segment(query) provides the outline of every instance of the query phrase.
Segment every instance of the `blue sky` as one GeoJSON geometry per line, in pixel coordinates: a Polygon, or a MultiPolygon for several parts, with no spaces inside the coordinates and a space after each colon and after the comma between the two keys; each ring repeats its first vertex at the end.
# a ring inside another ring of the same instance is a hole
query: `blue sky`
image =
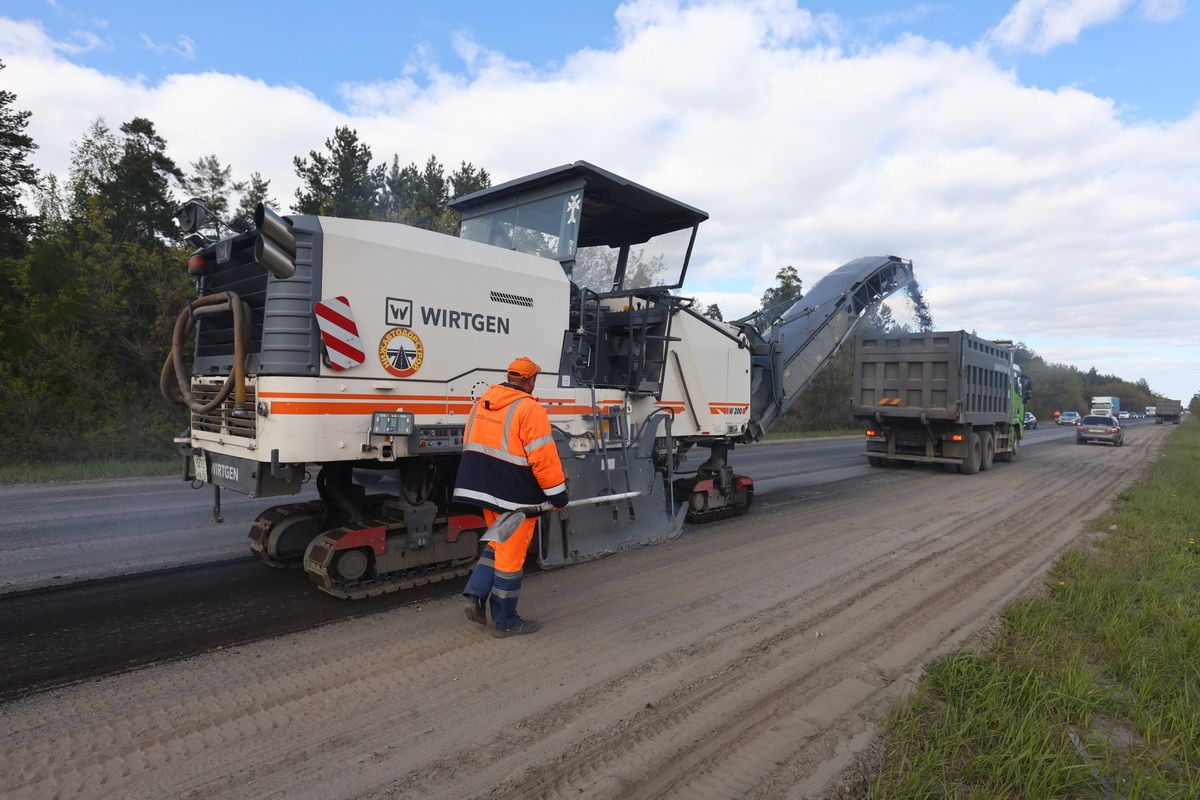
{"type": "Polygon", "coordinates": [[[1200,64],[1200,0],[1016,0],[966,3],[804,2],[797,0],[627,0],[623,2],[454,2],[234,4],[9,0],[0,11],[0,79],[31,114],[37,168],[65,177],[73,145],[98,116],[114,127],[136,115],[152,119],[181,167],[212,153],[233,167],[235,180],[260,171],[286,213],[297,185],[291,157],[317,149],[339,124],[353,127],[378,160],[422,161],[433,152],[447,165],[470,160],[502,181],[574,160],[585,159],[708,211],[685,291],[734,317],[751,311],[781,265],[795,265],[807,285],[856,256],[892,253],[912,259],[939,326],[1024,341],[1048,359],[1136,379],[1185,400],[1200,388],[1200,64]]]}
{"type": "MultiPolygon", "coordinates": [[[[4,5],[8,17],[36,19],[58,40],[98,36],[98,45],[71,57],[78,63],[127,77],[142,76],[152,80],[180,70],[236,72],[276,83],[298,83],[333,105],[339,104],[338,85],[394,78],[413,60],[431,58],[447,71],[462,67],[452,45],[455,35],[466,34],[484,46],[540,69],[559,63],[566,55],[584,48],[608,48],[614,45],[614,0],[522,0],[515,2],[469,0],[380,3],[213,3],[204,5],[164,2],[87,3],[68,0],[12,0],[4,5]]],[[[1168,24],[1147,20],[1135,3],[1112,21],[1086,28],[1074,43],[1042,53],[999,50],[997,61],[1014,70],[1026,84],[1052,89],[1071,84],[1116,101],[1125,115],[1139,119],[1178,119],[1196,109],[1195,81],[1179,77],[1200,75],[1200,10],[1184,4],[1168,24]]],[[[842,25],[842,45],[848,49],[873,46],[909,34],[963,47],[979,41],[1007,14],[1013,2],[888,2],[852,0],[802,4],[814,13],[836,15],[842,25]]]]}

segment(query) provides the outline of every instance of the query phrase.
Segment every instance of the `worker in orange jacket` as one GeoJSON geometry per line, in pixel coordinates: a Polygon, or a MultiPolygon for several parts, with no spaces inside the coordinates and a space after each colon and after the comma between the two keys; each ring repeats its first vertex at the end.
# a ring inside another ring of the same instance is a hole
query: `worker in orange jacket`
{"type": "MultiPolygon", "coordinates": [[[[565,478],[546,411],[532,396],[540,366],[523,356],[509,364],[506,382],[491,386],[474,405],[467,420],[462,454],[453,497],[456,502],[480,507],[489,527],[506,511],[547,502],[562,510],[568,501],[565,478]]],[[[526,519],[505,543],[490,542],[479,558],[463,592],[468,599],[466,614],[471,621],[486,625],[486,611],[489,606],[495,626],[494,635],[500,637],[529,633],[539,630],[540,623],[517,616],[516,609],[523,578],[523,563],[538,520],[536,516],[526,519]]]]}

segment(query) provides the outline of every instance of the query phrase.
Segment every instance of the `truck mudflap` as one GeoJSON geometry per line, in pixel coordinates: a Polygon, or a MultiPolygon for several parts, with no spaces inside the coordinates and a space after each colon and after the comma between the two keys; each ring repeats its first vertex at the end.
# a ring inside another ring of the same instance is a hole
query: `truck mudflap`
{"type": "Polygon", "coordinates": [[[304,472],[302,465],[285,465],[272,475],[272,464],[194,448],[191,453],[195,480],[238,492],[253,498],[293,495],[300,491],[304,472]]]}

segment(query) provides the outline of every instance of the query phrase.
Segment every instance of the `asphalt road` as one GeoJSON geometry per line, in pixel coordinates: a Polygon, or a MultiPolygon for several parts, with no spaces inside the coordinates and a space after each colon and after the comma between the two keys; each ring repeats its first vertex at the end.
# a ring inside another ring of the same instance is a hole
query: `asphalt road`
{"type": "MultiPolygon", "coordinates": [[[[452,594],[461,587],[455,582],[353,602],[333,600],[309,585],[304,572],[271,570],[247,555],[245,533],[255,514],[272,501],[227,498],[225,525],[211,524],[210,492],[195,492],[176,481],[162,479],[126,480],[0,489],[0,501],[9,512],[0,526],[0,561],[5,583],[22,588],[0,595],[0,699],[79,680],[301,630],[334,621],[452,594]],[[61,577],[47,581],[50,572],[61,577]]],[[[856,491],[882,472],[866,466],[859,437],[766,443],[737,449],[733,463],[756,480],[755,511],[826,501],[856,491]]],[[[1074,430],[1050,427],[1029,434],[1027,445],[1071,441],[1074,430]]],[[[885,474],[902,479],[903,473],[889,470],[885,474]]],[[[698,535],[694,525],[684,535],[698,535]]]]}
{"type": "MultiPolygon", "coordinates": [[[[316,498],[315,490],[309,485],[297,497],[252,499],[227,491],[222,493],[223,524],[212,523],[212,489],[195,490],[177,478],[143,478],[0,487],[0,505],[5,512],[0,522],[0,594],[162,569],[249,557],[247,534],[255,516],[270,505],[316,498]]],[[[756,503],[774,491],[791,491],[868,473],[858,436],[831,439],[783,440],[737,448],[730,459],[736,469],[756,480],[756,503]]],[[[1071,435],[1072,430],[1050,426],[1030,433],[1028,444],[1071,435]]],[[[708,453],[697,447],[684,465],[696,466],[708,453]]]]}

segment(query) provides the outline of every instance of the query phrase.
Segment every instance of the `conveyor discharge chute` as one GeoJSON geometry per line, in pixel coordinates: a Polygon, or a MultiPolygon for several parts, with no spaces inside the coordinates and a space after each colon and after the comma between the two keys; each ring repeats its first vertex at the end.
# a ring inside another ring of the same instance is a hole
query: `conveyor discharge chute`
{"type": "Polygon", "coordinates": [[[751,342],[752,352],[751,438],[760,439],[792,405],[863,319],[887,297],[909,283],[913,278],[912,262],[892,255],[857,258],[820,279],[809,293],[773,321],[762,311],[737,322],[751,342]]]}

